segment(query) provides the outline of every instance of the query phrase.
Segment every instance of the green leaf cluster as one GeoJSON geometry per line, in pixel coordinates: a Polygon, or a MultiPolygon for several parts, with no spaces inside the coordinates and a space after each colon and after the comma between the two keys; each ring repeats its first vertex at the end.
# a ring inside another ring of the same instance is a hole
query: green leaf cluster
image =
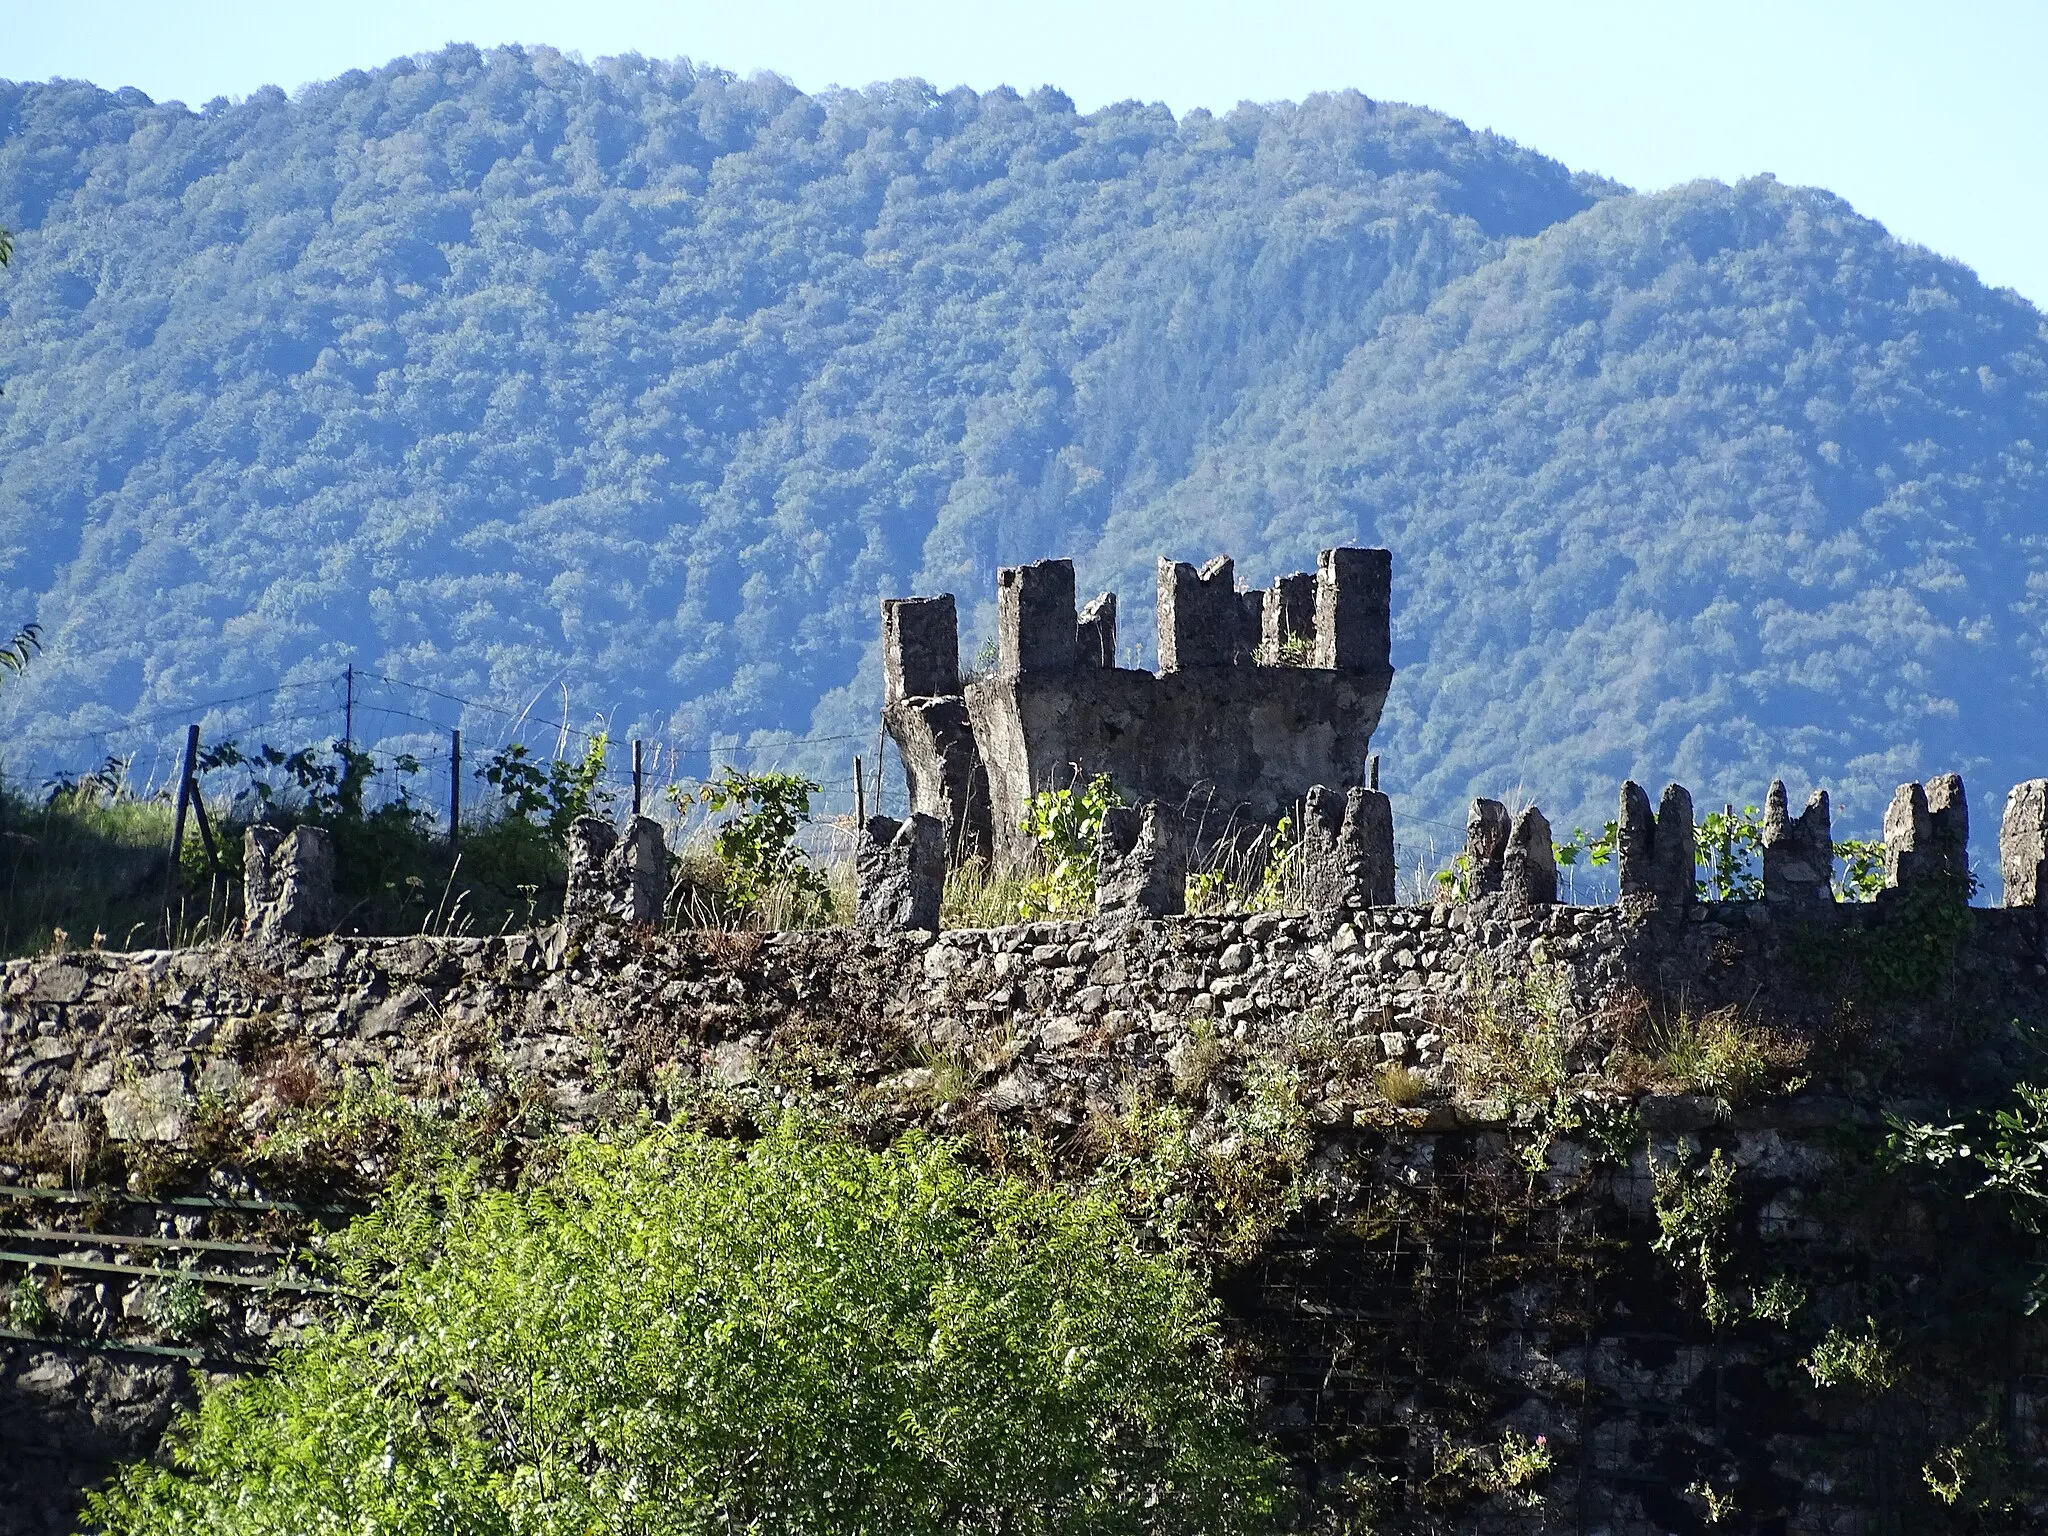
{"type": "Polygon", "coordinates": [[[557,757],[543,763],[522,743],[514,742],[491,756],[476,773],[499,794],[504,815],[542,827],[557,847],[565,843],[572,823],[581,816],[603,813],[607,806],[601,783],[610,745],[608,733],[599,732],[589,737],[580,757],[557,757]]]}
{"type": "Polygon", "coordinates": [[[943,1145],[914,1138],[874,1153],[784,1123],[747,1148],[667,1128],[624,1142],[573,1141],[556,1171],[516,1191],[488,1189],[456,1176],[394,1196],[346,1238],[346,1275],[369,1296],[355,1312],[315,1327],[265,1374],[213,1387],[174,1432],[169,1466],[132,1465],[92,1504],[92,1519],[114,1536],[413,1536],[557,1531],[917,1536],[921,1533],[1231,1533],[1271,1529],[1275,1468],[1219,1374],[1213,1305],[1180,1262],[1144,1249],[1108,1200],[1061,1194],[973,1172],[943,1145]]]}
{"type": "Polygon", "coordinates": [[[811,819],[811,797],[820,792],[822,785],[801,775],[782,771],[744,772],[728,765],[713,779],[700,786],[693,797],[712,814],[728,816],[714,831],[713,842],[724,872],[727,899],[740,912],[753,910],[779,886],[829,909],[830,899],[823,876],[808,860],[798,842],[799,831],[811,819]]]}
{"type": "Polygon", "coordinates": [[[1039,863],[1019,897],[1018,914],[1024,921],[1085,915],[1093,910],[1100,832],[1108,811],[1126,804],[1108,777],[1100,774],[1081,785],[1077,774],[1075,783],[1065,788],[1038,791],[1027,805],[1021,829],[1036,842],[1039,863]]]}

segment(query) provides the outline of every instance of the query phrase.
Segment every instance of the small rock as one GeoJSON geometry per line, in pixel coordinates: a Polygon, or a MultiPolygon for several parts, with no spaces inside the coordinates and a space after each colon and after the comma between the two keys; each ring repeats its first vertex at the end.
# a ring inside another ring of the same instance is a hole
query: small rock
{"type": "Polygon", "coordinates": [[[1646,1130],[1674,1132],[1706,1129],[1722,1121],[1729,1113],[1728,1106],[1716,1097],[1680,1094],[1644,1096],[1639,1107],[1641,1122],[1646,1130]]]}
{"type": "Polygon", "coordinates": [[[1022,1071],[1014,1071],[998,1081],[988,1095],[987,1104],[990,1109],[999,1112],[1020,1108],[1030,1101],[1033,1086],[1030,1078],[1022,1071]]]}
{"type": "Polygon", "coordinates": [[[732,1041],[715,1046],[709,1053],[709,1065],[713,1079],[727,1087],[756,1081],[759,1071],[758,1055],[752,1046],[742,1041],[732,1041]]]}
{"type": "Polygon", "coordinates": [[[930,1090],[935,1074],[931,1068],[918,1067],[904,1070],[884,1080],[880,1086],[885,1093],[898,1098],[913,1098],[924,1094],[930,1090]]]}
{"type": "Polygon", "coordinates": [[[183,1138],[189,1126],[189,1103],[186,1097],[183,1074],[179,1072],[156,1073],[135,1086],[115,1089],[105,1097],[102,1108],[109,1138],[120,1141],[174,1143],[183,1138]]]}
{"type": "Polygon", "coordinates": [[[1041,1042],[1046,1048],[1054,1050],[1062,1049],[1085,1037],[1089,1032],[1089,1026],[1074,1018],[1064,1016],[1055,1018],[1046,1024],[1041,1033],[1041,1042]]]}

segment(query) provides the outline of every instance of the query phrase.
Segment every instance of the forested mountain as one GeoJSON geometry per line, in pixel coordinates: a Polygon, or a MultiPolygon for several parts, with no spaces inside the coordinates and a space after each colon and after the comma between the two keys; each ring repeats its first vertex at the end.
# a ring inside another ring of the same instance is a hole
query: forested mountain
{"type": "MultiPolygon", "coordinates": [[[[1973,775],[1983,823],[2011,779],[2048,770],[2038,679],[2048,638],[2048,346],[2040,313],[1816,193],[1764,181],[1637,196],[1427,111],[1342,95],[1215,116],[1126,103],[1083,117],[1056,90],[936,93],[916,81],[820,96],[680,64],[457,48],[195,112],[80,84],[0,85],[0,221],[20,237],[0,308],[0,616],[38,619],[49,650],[0,703],[9,768],[83,761],[123,721],[357,666],[517,709],[542,694],[672,745],[872,732],[878,596],[951,589],[984,634],[996,564],[1072,552],[1085,586],[1123,591],[1126,635],[1149,651],[1151,559],[1232,552],[1250,582],[1310,564],[1319,544],[1381,541],[1396,549],[1397,679],[1382,744],[1407,810],[1456,820],[1465,795],[1523,790],[1566,822],[1608,814],[1616,778],[1681,776],[1706,798],[1756,799],[1772,771],[1838,788],[1866,823],[1898,777],[1953,766],[1973,775]]],[[[851,747],[833,741],[781,754],[837,774],[851,747]]],[[[216,711],[221,730],[259,721],[275,697],[216,711]]]]}

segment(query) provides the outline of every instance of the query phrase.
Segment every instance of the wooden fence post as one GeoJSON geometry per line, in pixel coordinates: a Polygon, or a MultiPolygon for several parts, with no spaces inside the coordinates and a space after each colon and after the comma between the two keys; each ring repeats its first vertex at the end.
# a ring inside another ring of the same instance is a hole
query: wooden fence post
{"type": "Polygon", "coordinates": [[[200,733],[197,723],[189,726],[177,793],[173,835],[167,859],[164,892],[166,943],[172,942],[170,911],[172,899],[175,892],[179,858],[196,765],[200,733]]]}
{"type": "Polygon", "coordinates": [[[174,876],[181,850],[195,772],[201,730],[196,723],[188,727],[187,740],[183,756],[174,819],[174,830],[170,850],[170,865],[174,876]]]}
{"type": "Polygon", "coordinates": [[[462,746],[461,732],[458,728],[451,731],[450,809],[449,814],[449,834],[451,847],[458,843],[460,834],[462,746]]]}

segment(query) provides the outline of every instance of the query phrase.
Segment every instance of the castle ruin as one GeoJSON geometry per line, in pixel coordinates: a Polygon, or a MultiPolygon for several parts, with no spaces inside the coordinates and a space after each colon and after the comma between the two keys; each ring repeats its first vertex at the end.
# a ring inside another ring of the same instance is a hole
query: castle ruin
{"type": "Polygon", "coordinates": [[[1335,797],[1339,824],[1346,793],[1369,785],[1368,749],[1393,677],[1390,655],[1391,553],[1380,548],[1323,550],[1315,572],[1279,577],[1270,589],[1239,592],[1228,556],[1197,567],[1162,558],[1157,568],[1158,671],[1117,665],[1117,594],[1105,593],[1078,609],[1072,561],[1048,560],[999,570],[996,663],[990,675],[963,677],[959,664],[956,605],[952,595],[883,601],[884,724],[903,758],[912,809],[943,824],[951,863],[977,857],[1015,867],[1032,854],[1022,824],[1033,795],[1103,775],[1138,804],[1153,803],[1180,825],[1173,839],[1198,849],[1262,836],[1318,787],[1335,797]]]}

